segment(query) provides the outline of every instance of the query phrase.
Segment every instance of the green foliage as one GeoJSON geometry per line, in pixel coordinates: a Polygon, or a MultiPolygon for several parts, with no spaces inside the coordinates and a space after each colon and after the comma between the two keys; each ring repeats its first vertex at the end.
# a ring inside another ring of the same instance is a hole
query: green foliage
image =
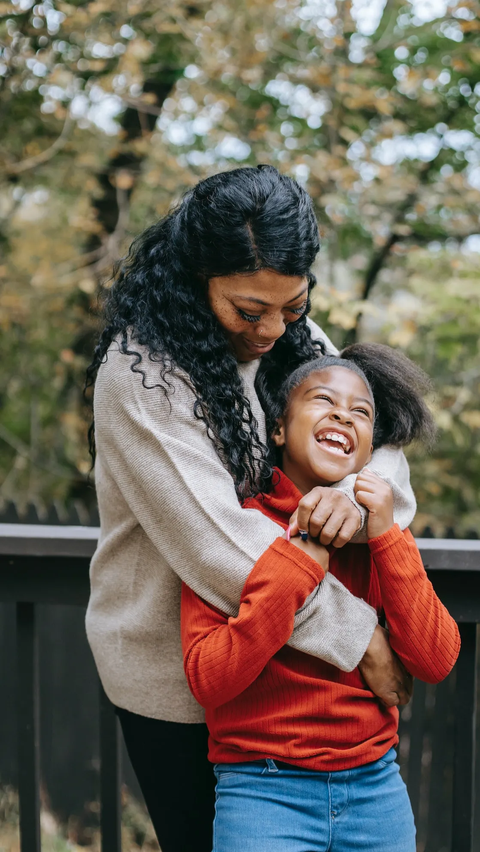
{"type": "Polygon", "coordinates": [[[316,316],[339,346],[358,336],[383,340],[404,348],[430,372],[437,386],[434,407],[440,430],[439,444],[431,456],[412,451],[412,474],[419,499],[418,528],[429,522],[438,532],[450,525],[464,533],[478,525],[480,415],[477,406],[480,365],[477,338],[480,284],[474,256],[466,250],[479,233],[480,169],[480,25],[478,0],[446,1],[435,17],[421,1],[387,0],[376,22],[366,0],[256,0],[176,2],[49,2],[31,7],[28,0],[18,0],[12,5],[0,2],[0,109],[4,131],[0,146],[0,240],[6,248],[0,271],[0,353],[4,367],[1,373],[0,469],[5,476],[0,496],[20,500],[91,499],[85,443],[86,413],[79,391],[95,333],[96,294],[131,239],[199,179],[215,171],[241,164],[272,163],[304,184],[314,199],[324,243],[317,266],[316,316]]]}

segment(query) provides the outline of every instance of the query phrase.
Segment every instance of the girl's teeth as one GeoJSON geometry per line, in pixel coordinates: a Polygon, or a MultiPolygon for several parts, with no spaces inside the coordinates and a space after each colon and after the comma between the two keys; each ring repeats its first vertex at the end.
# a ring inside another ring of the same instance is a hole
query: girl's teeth
{"type": "Polygon", "coordinates": [[[350,447],[350,443],[346,437],[338,433],[328,433],[316,439],[319,443],[323,440],[329,440],[334,441],[342,445],[337,448],[333,447],[329,447],[330,450],[344,454],[348,452],[350,447]]]}
{"type": "Polygon", "coordinates": [[[346,437],[338,433],[327,433],[324,437],[328,440],[333,440],[343,444],[346,445],[349,443],[346,437]]]}

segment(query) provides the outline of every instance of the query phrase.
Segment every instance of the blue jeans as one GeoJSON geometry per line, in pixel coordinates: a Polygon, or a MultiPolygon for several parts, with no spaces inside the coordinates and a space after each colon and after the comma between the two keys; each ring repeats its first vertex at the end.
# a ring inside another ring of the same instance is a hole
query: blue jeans
{"type": "Polygon", "coordinates": [[[409,798],[392,747],[381,760],[346,771],[323,772],[298,769],[278,768],[272,759],[248,763],[218,764],[214,770],[217,778],[213,852],[359,852],[415,852],[415,827],[409,798]]]}

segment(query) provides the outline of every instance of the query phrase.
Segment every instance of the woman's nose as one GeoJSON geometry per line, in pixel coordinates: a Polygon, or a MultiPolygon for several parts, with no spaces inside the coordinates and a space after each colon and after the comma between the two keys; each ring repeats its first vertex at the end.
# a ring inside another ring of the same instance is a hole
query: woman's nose
{"type": "Polygon", "coordinates": [[[279,315],[263,316],[257,327],[257,332],[259,336],[270,342],[277,339],[284,334],[286,324],[282,313],[277,314],[279,315]]]}

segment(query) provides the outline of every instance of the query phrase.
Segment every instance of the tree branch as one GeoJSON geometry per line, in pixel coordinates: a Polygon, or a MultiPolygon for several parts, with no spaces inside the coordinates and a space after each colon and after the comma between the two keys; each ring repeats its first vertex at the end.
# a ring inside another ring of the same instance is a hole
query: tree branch
{"type": "Polygon", "coordinates": [[[126,97],[121,97],[122,101],[128,106],[134,109],[139,113],[141,113],[156,116],[160,116],[162,112],[162,108],[146,102],[140,98],[126,97]]]}
{"type": "Polygon", "coordinates": [[[116,199],[118,211],[118,217],[115,229],[104,241],[100,247],[73,260],[65,272],[59,276],[58,280],[63,282],[74,281],[77,273],[83,276],[90,274],[99,275],[107,266],[109,267],[119,259],[120,254],[119,246],[125,236],[128,225],[130,208],[128,191],[116,185],[116,199]]]}
{"type": "Polygon", "coordinates": [[[50,160],[64,147],[67,142],[74,124],[74,120],[68,110],[61,134],[50,147],[46,149],[37,155],[31,157],[16,163],[6,166],[6,175],[17,175],[34,168],[50,160]]]}
{"type": "Polygon", "coordinates": [[[362,301],[366,301],[368,298],[378,276],[394,244],[399,241],[400,236],[392,231],[385,243],[373,257],[369,266],[366,272],[363,288],[361,296],[362,301]]]}
{"type": "Polygon", "coordinates": [[[39,468],[57,476],[67,479],[71,479],[71,470],[61,467],[54,463],[51,467],[32,457],[32,453],[28,445],[0,424],[0,440],[2,440],[15,450],[19,456],[27,459],[32,464],[39,468]]]}
{"type": "Polygon", "coordinates": [[[398,12],[398,6],[396,0],[388,0],[384,8],[381,20],[379,23],[379,29],[385,19],[386,22],[383,31],[379,36],[377,41],[375,39],[375,33],[370,47],[375,52],[380,51],[391,45],[391,38],[393,34],[398,12]]]}
{"type": "MultiPolygon", "coordinates": [[[[426,181],[436,159],[435,158],[424,165],[420,172],[418,183],[415,191],[410,193],[398,207],[392,222],[389,234],[385,242],[378,251],[374,254],[366,271],[360,298],[363,302],[368,299],[380,272],[388,258],[393,245],[402,239],[401,235],[395,232],[395,226],[404,222],[405,215],[417,200],[420,188],[426,181]]],[[[362,314],[361,310],[357,315],[355,325],[346,335],[346,345],[353,343],[357,340],[362,314]]]]}
{"type": "MultiPolygon", "coordinates": [[[[420,189],[426,182],[431,171],[443,149],[440,148],[439,154],[420,168],[418,182],[415,190],[408,195],[397,209],[389,235],[384,244],[372,258],[365,275],[361,296],[362,301],[367,300],[371,292],[379,274],[387,259],[394,244],[400,240],[401,236],[395,233],[395,226],[404,222],[405,215],[417,201],[420,189]]],[[[348,342],[352,343],[357,339],[359,327],[362,316],[361,310],[357,316],[355,327],[347,334],[348,342]]],[[[448,125],[455,111],[450,109],[442,119],[448,125]]]]}

